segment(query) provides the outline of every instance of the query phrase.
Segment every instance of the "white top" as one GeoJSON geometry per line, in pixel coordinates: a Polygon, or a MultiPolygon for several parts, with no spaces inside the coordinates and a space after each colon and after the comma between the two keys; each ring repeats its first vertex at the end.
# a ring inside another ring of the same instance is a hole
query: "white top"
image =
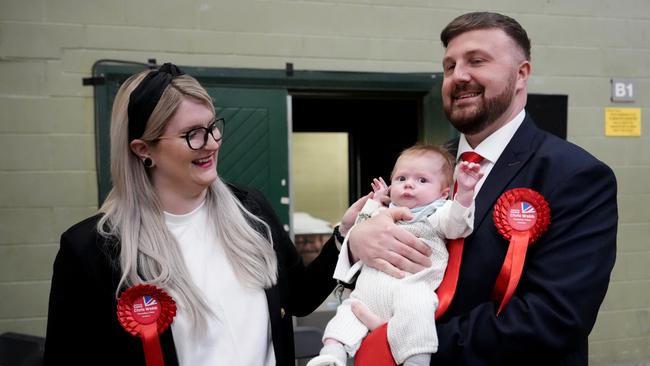
{"type": "Polygon", "coordinates": [[[202,204],[190,213],[182,215],[175,215],[165,212],[166,225],[179,243],[183,258],[193,281],[203,294],[208,305],[215,315],[208,318],[206,335],[200,338],[193,335],[193,329],[186,312],[183,311],[183,305],[177,302],[178,310],[172,324],[172,332],[180,366],[212,365],[275,366],[275,361],[266,296],[263,289],[246,288],[238,281],[221,245],[213,230],[205,230],[212,227],[207,221],[207,208],[202,204]]]}
{"type": "Polygon", "coordinates": [[[462,153],[469,151],[473,151],[481,155],[485,159],[479,164],[484,175],[477,183],[474,192],[474,197],[476,197],[489,173],[523,121],[525,117],[525,110],[523,109],[510,121],[493,133],[484,140],[473,150],[466,139],[464,133],[460,136],[457,155],[456,159],[459,160],[462,153]]]}

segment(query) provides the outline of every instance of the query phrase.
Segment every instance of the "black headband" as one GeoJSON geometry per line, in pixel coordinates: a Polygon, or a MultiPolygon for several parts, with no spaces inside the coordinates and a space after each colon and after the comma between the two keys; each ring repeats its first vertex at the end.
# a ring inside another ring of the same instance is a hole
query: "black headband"
{"type": "Polygon", "coordinates": [[[147,122],[160,99],[164,91],[174,78],[184,74],[177,66],[170,63],[164,63],[158,70],[150,72],[132,92],[130,95],[128,107],[128,124],[129,142],[141,137],[145,130],[147,122]]]}

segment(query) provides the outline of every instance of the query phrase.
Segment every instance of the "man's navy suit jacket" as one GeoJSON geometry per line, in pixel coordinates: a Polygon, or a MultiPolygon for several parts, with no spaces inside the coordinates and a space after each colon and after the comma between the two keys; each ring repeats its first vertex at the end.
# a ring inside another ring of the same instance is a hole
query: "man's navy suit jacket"
{"type": "Polygon", "coordinates": [[[617,209],[615,176],[609,167],[580,148],[537,128],[531,117],[527,116],[496,163],[477,195],[474,233],[466,239],[456,293],[448,311],[437,323],[439,350],[432,358],[431,365],[587,365],[587,337],[593,326],[607,289],[616,254],[617,209]],[[519,187],[530,188],[542,194],[550,205],[551,223],[547,232],[536,242],[528,247],[524,270],[514,296],[499,316],[495,316],[497,305],[491,299],[491,293],[506,254],[508,243],[496,230],[492,218],[494,204],[505,191],[519,187]]]}

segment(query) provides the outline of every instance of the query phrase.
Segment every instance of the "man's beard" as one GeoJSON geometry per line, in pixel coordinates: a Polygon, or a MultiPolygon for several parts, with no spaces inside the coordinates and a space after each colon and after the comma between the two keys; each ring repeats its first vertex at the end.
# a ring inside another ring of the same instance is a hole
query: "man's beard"
{"type": "Polygon", "coordinates": [[[482,131],[496,121],[509,107],[514,97],[514,92],[515,78],[511,77],[505,89],[501,93],[494,97],[487,99],[484,94],[485,90],[483,87],[476,85],[460,85],[456,86],[449,97],[450,101],[450,105],[443,105],[445,114],[455,128],[460,132],[466,135],[472,135],[482,131]],[[461,108],[453,106],[453,95],[466,90],[481,91],[481,101],[476,105],[461,108]]]}

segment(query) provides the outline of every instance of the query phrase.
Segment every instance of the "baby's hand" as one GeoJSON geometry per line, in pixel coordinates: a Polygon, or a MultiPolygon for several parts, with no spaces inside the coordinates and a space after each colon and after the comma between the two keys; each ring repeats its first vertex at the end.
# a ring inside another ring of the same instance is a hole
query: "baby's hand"
{"type": "Polygon", "coordinates": [[[457,176],[456,181],[458,185],[458,191],[473,191],[478,181],[482,178],[484,174],[480,170],[480,164],[465,161],[461,161],[458,167],[458,172],[457,176]]]}
{"type": "Polygon", "coordinates": [[[382,177],[374,178],[371,184],[373,191],[372,199],[382,204],[387,205],[390,200],[389,195],[389,186],[385,182],[382,177]]]}

